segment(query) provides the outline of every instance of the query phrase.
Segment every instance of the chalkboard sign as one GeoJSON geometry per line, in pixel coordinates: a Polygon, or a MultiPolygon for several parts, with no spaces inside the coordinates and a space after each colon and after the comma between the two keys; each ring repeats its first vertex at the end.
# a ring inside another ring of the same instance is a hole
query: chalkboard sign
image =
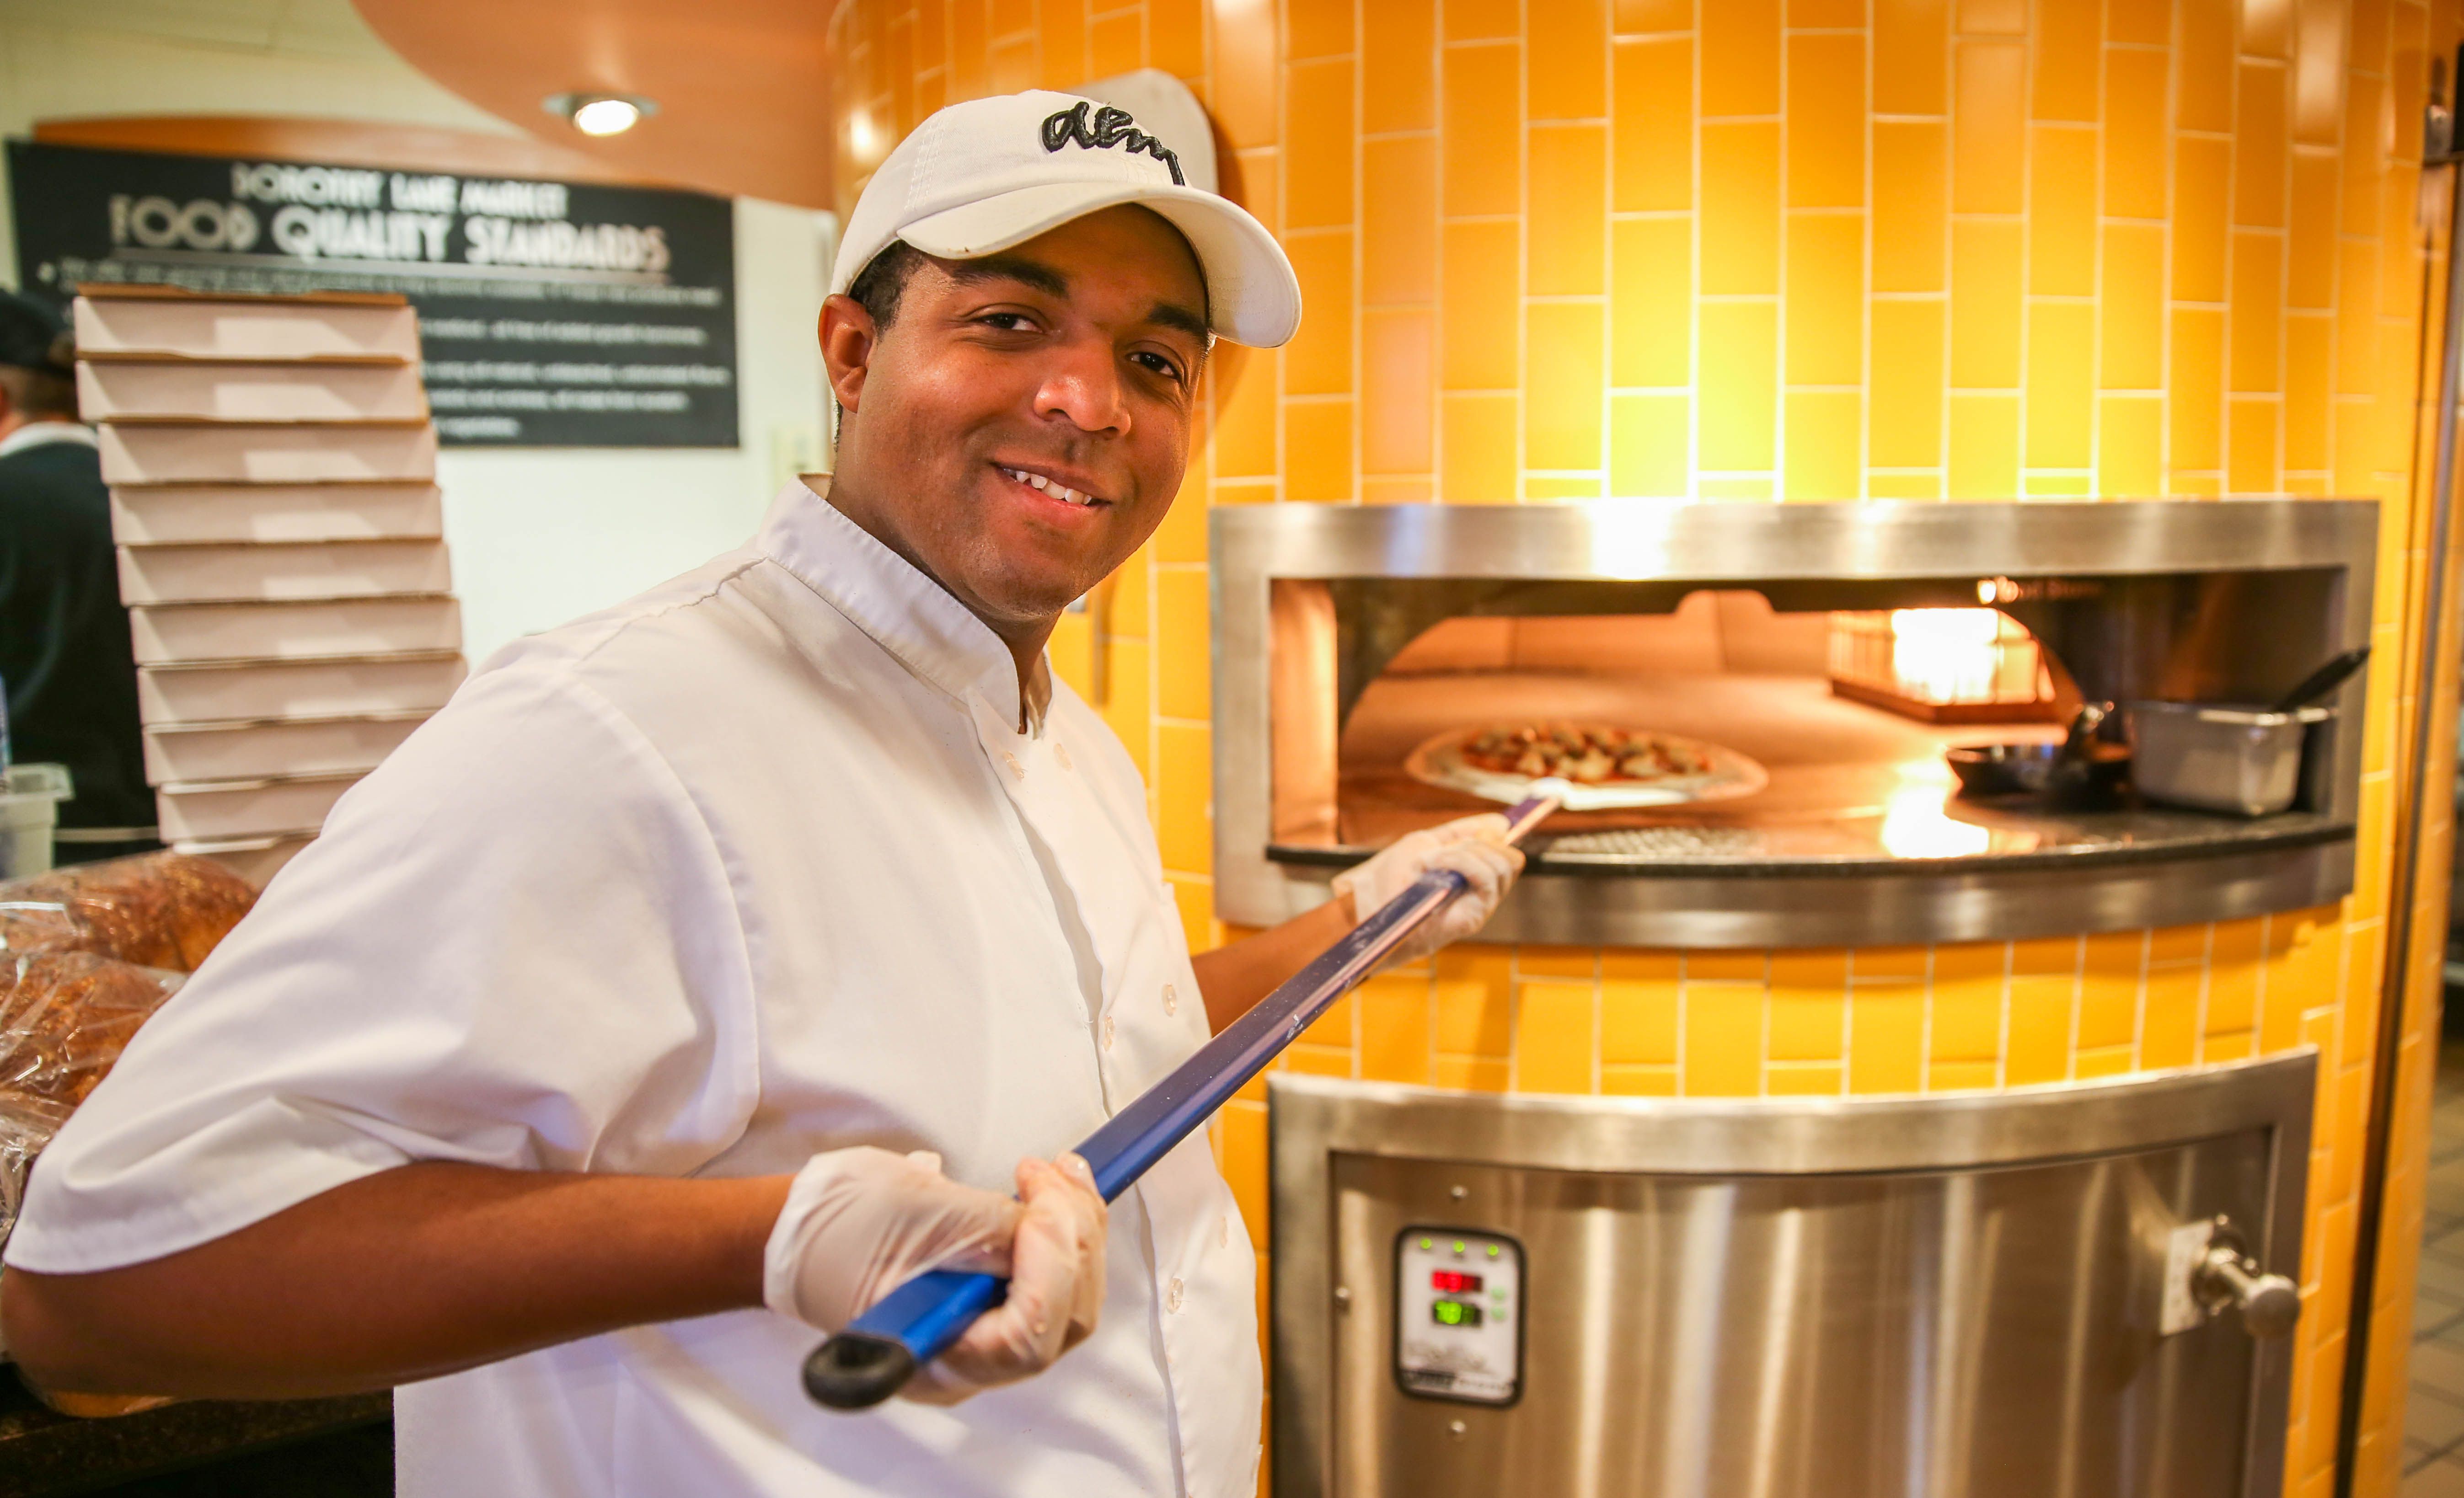
{"type": "Polygon", "coordinates": [[[443,443],[461,446],[734,447],[737,445],[732,213],[726,199],[684,191],[11,143],[8,145],[21,290],[67,303],[78,282],[165,283],[214,294],[334,290],[402,293],[419,311],[428,393],[443,443]]]}

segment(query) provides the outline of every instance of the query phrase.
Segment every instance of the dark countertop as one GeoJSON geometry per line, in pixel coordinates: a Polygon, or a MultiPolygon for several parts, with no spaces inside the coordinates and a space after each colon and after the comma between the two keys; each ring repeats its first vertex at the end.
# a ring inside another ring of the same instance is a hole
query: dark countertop
{"type": "Polygon", "coordinates": [[[321,1433],[372,1424],[390,1418],[390,1395],[383,1393],[317,1399],[268,1401],[187,1400],[125,1416],[90,1420],[59,1415],[37,1402],[11,1367],[0,1372],[0,1498],[38,1498],[75,1492],[279,1444],[321,1433]]]}

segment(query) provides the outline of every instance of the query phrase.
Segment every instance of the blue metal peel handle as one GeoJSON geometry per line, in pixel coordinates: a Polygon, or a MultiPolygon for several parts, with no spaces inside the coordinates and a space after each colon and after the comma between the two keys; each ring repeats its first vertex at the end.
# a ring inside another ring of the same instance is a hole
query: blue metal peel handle
{"type": "MultiPolygon", "coordinates": [[[[1331,1002],[1369,976],[1408,936],[1468,888],[1462,874],[1440,869],[1422,876],[1285,982],[1077,1146],[1107,1202],[1115,1199],[1259,1073],[1331,1002]]],[[[916,1371],[954,1345],[978,1316],[1002,1302],[1007,1281],[989,1274],[935,1270],[912,1278],[819,1347],[803,1365],[803,1381],[811,1399],[835,1410],[869,1408],[894,1395],[916,1371]]],[[[1541,793],[1508,810],[1508,840],[1517,840],[1559,806],[1559,796],[1541,793]]]]}

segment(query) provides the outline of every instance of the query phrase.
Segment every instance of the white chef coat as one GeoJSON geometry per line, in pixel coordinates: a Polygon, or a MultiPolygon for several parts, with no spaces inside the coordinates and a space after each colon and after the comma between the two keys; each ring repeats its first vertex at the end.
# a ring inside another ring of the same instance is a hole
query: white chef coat
{"type": "MultiPolygon", "coordinates": [[[[1026,733],[1014,661],[996,636],[936,585],[801,485],[782,494],[753,543],[613,609],[506,649],[360,786],[183,991],[151,1021],[41,1159],[6,1260],[31,1271],[81,1272],[143,1261],[219,1237],[337,1184],[415,1159],[517,1168],[726,1177],[792,1172],[813,1152],[861,1144],[938,1151],[953,1178],[1006,1193],[1017,1158],[1068,1148],[1206,1039],[1203,1009],[1133,765],[1104,723],[1064,685],[1026,733]]],[[[801,1393],[798,1371],[817,1333],[761,1310],[636,1328],[398,1390],[400,1491],[407,1498],[1071,1494],[1071,1498],[1225,1498],[1253,1490],[1261,1400],[1250,1245],[1202,1134],[1186,1141],[1112,1206],[1101,1327],[1047,1373],[945,1410],[898,1400],[858,1416],[821,1411],[801,1393]]]]}

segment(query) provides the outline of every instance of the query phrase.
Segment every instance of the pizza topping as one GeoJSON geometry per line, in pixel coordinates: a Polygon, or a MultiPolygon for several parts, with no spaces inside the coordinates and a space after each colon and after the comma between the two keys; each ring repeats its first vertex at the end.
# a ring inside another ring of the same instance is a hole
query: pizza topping
{"type": "Polygon", "coordinates": [[[1464,742],[1459,754],[1463,762],[1475,769],[1531,778],[1557,777],[1581,784],[1652,782],[1707,774],[1714,768],[1711,759],[1700,746],[1635,730],[1592,725],[1538,724],[1483,730],[1464,742]]]}

